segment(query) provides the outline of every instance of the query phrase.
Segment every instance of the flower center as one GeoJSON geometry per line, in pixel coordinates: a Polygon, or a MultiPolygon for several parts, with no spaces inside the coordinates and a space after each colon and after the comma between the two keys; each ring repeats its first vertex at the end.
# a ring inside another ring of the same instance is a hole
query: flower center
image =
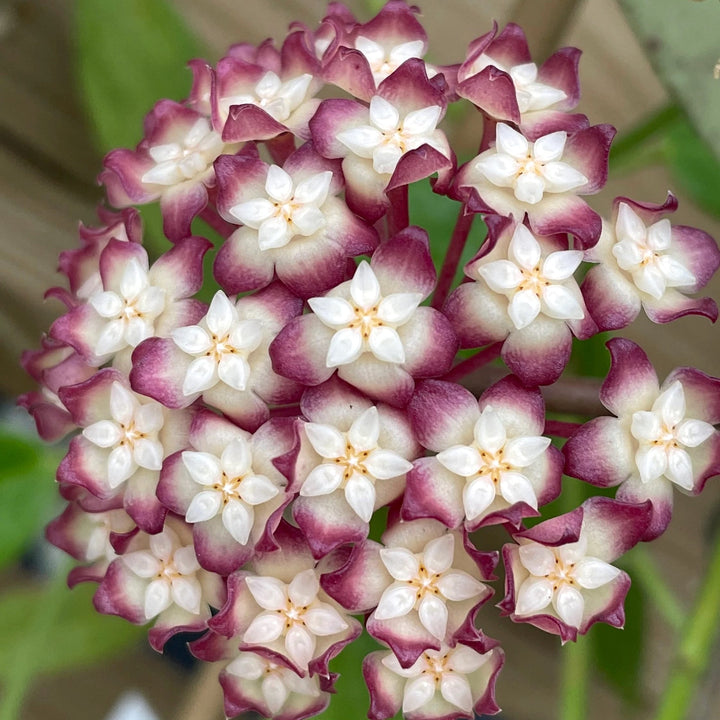
{"type": "Polygon", "coordinates": [[[420,601],[426,595],[440,595],[440,591],[437,586],[437,582],[441,575],[440,573],[432,573],[422,564],[420,564],[417,576],[408,582],[416,591],[417,601],[420,601]]]}
{"type": "Polygon", "coordinates": [[[381,327],[385,324],[380,318],[378,314],[379,305],[377,304],[369,309],[364,309],[355,305],[354,309],[355,317],[346,327],[359,330],[362,336],[363,340],[368,340],[373,329],[381,327]]]}
{"type": "Polygon", "coordinates": [[[448,667],[449,657],[448,653],[436,656],[432,656],[426,652],[421,656],[425,666],[420,674],[426,675],[432,678],[436,685],[440,684],[445,674],[453,672],[451,668],[448,667]]]}
{"type": "Polygon", "coordinates": [[[494,453],[480,448],[478,448],[482,464],[477,474],[480,476],[484,475],[489,476],[494,484],[498,485],[502,473],[512,470],[513,466],[503,459],[504,453],[504,448],[494,453]]]}

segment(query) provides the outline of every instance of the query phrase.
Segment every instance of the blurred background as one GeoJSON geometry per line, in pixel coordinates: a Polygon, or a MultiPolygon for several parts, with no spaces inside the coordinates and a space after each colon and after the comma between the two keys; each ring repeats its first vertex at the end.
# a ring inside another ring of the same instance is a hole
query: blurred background
{"type": "MultiPolygon", "coordinates": [[[[220,689],[178,652],[169,660],[150,651],[142,632],[115,618],[95,617],[90,602],[92,587],[66,592],[62,580],[47,580],[64,562],[42,540],[42,526],[62,510],[52,479],[63,448],[42,448],[33,440],[29,420],[14,407],[14,397],[33,388],[17,362],[23,349],[38,347],[39,338],[62,309],[53,299],[43,303],[44,290],[60,282],[55,270],[59,251],[76,246],[78,221],[97,225],[95,209],[103,196],[95,181],[114,121],[120,144],[132,146],[140,139],[142,117],[156,97],[182,98],[190,87],[190,73],[182,68],[188,52],[216,62],[230,43],[281,38],[293,19],[313,27],[325,12],[323,0],[170,0],[173,23],[140,0],[0,0],[0,369],[3,421],[0,437],[0,720],[153,720],[215,720],[222,717],[220,689]],[[108,67],[105,95],[93,82],[108,67]],[[115,22],[123,10],[141,26],[115,22]]],[[[720,238],[720,79],[713,79],[715,63],[720,63],[720,2],[714,0],[426,0],[421,18],[430,38],[430,62],[457,63],[470,40],[511,20],[523,25],[538,65],[559,46],[570,45],[583,49],[580,71],[583,96],[579,109],[595,123],[612,123],[619,130],[607,188],[589,202],[606,214],[615,195],[660,203],[671,188],[681,201],[672,223],[697,226],[720,238]]],[[[650,718],[674,662],[674,639],[682,632],[657,611],[650,579],[631,591],[627,631],[597,632],[592,657],[606,672],[592,672],[589,718],[650,718]]],[[[486,633],[501,640],[508,656],[498,684],[498,699],[508,720],[549,720],[557,717],[561,650],[557,639],[526,625],[510,626],[489,606],[481,614],[486,633]]],[[[642,562],[658,568],[676,594],[680,608],[690,609],[708,561],[709,542],[718,514],[720,490],[715,479],[697,501],[676,494],[676,514],[667,534],[643,550],[642,562]]],[[[662,377],[675,366],[690,365],[720,376],[719,332],[705,319],[692,317],[662,327],[640,320],[622,334],[642,343],[662,377]]],[[[720,655],[716,651],[694,702],[692,718],[720,718],[720,655]]],[[[471,155],[478,142],[477,115],[453,113],[449,130],[459,154],[471,155]]],[[[336,700],[326,716],[364,717],[364,708],[336,700]]],[[[368,20],[383,3],[352,0],[346,2],[360,20],[368,20]]],[[[705,293],[720,299],[720,278],[716,277],[705,293]]]]}

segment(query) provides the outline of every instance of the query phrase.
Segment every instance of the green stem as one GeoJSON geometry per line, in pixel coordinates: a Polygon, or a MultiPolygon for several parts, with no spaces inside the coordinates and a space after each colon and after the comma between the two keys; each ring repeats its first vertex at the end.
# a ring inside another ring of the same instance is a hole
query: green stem
{"type": "Polygon", "coordinates": [[[587,714],[590,660],[590,646],[586,638],[580,636],[576,643],[568,643],[562,647],[562,670],[559,720],[586,720],[587,714]]]}
{"type": "Polygon", "coordinates": [[[707,571],[692,612],[683,628],[672,667],[671,675],[662,698],[656,720],[683,720],[688,717],[697,689],[706,671],[712,648],[720,628],[720,614],[718,610],[720,603],[720,533],[718,533],[715,542],[707,571]]]}
{"type": "Polygon", "coordinates": [[[625,558],[625,564],[631,576],[643,589],[649,600],[653,603],[669,626],[679,632],[688,618],[681,604],[664,579],[651,555],[644,546],[636,546],[625,558]]]}
{"type": "Polygon", "coordinates": [[[662,150],[656,147],[648,146],[647,141],[655,137],[683,116],[682,110],[673,103],[660,109],[631,130],[621,135],[613,144],[610,155],[610,167],[613,172],[626,171],[637,166],[639,158],[645,162],[649,156],[654,160],[662,159],[662,150]]]}

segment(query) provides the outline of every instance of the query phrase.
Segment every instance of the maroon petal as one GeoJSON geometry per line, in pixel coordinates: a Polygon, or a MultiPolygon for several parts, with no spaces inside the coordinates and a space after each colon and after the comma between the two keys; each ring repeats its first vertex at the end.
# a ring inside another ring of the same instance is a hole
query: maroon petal
{"type": "Polygon", "coordinates": [[[612,330],[624,328],[632,322],[640,312],[641,304],[640,298],[636,288],[622,275],[603,265],[598,265],[591,268],[585,276],[581,288],[588,310],[597,324],[600,331],[612,330]]]}
{"type": "MultiPolygon", "coordinates": [[[[166,236],[172,241],[176,241],[191,235],[191,221],[206,207],[208,200],[208,195],[205,183],[201,178],[197,178],[190,181],[168,188],[161,196],[160,205],[163,217],[163,230],[166,236]]],[[[213,172],[211,167],[209,173],[213,172]]]]}
{"type": "Polygon", "coordinates": [[[325,361],[328,347],[334,332],[325,326],[313,315],[304,315],[293,319],[284,327],[270,345],[269,352],[275,372],[307,385],[317,385],[326,380],[334,373],[334,368],[327,368],[325,361]]]}
{"type": "Polygon", "coordinates": [[[444,375],[451,369],[459,344],[451,324],[446,316],[433,308],[419,307],[407,323],[397,329],[405,351],[406,357],[404,365],[405,370],[416,378],[438,377],[444,375]]]}
{"type": "Polygon", "coordinates": [[[357,388],[373,399],[388,403],[394,407],[404,408],[411,398],[414,388],[414,382],[412,376],[400,366],[380,361],[370,354],[366,352],[357,360],[347,365],[343,365],[338,368],[338,377],[357,388]]]}
{"type": "Polygon", "coordinates": [[[188,298],[200,290],[203,280],[202,258],[213,245],[206,239],[201,237],[193,236],[182,239],[178,242],[167,252],[162,255],[153,265],[150,271],[151,283],[165,289],[168,293],[168,298],[188,298]]]}
{"type": "Polygon", "coordinates": [[[673,382],[678,381],[682,382],[686,403],[686,417],[701,419],[714,425],[720,424],[720,379],[708,375],[694,368],[683,367],[673,370],[663,383],[663,388],[669,387],[673,382]]]}
{"type": "Polygon", "coordinates": [[[654,369],[644,351],[632,341],[621,338],[613,338],[606,343],[611,355],[612,361],[609,373],[600,390],[600,400],[611,412],[620,417],[641,410],[649,410],[659,393],[658,379],[654,369]]]}
{"type": "Polygon", "coordinates": [[[132,356],[133,366],[130,376],[130,384],[135,391],[151,397],[169,408],[187,408],[198,396],[199,392],[187,397],[182,391],[184,378],[192,358],[181,351],[170,338],[150,338],[137,345],[132,356]]]}
{"type": "Polygon", "coordinates": [[[421,228],[412,225],[378,247],[371,258],[371,266],[380,284],[384,295],[400,292],[417,292],[426,297],[431,293],[436,283],[437,275],[430,253],[427,232],[421,228]]]}
{"type": "Polygon", "coordinates": [[[414,464],[413,468],[407,475],[405,492],[403,497],[402,516],[403,520],[412,520],[424,518],[431,518],[441,522],[450,528],[457,528],[463,523],[465,516],[463,505],[463,488],[466,480],[444,468],[435,457],[418,459],[414,464]]]}

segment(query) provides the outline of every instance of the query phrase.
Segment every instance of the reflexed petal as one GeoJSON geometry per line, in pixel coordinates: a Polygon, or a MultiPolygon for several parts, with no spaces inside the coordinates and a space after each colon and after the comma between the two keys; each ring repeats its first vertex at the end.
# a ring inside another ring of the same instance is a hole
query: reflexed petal
{"type": "Polygon", "coordinates": [[[358,417],[353,422],[348,432],[348,440],[356,452],[370,451],[377,447],[378,440],[380,429],[380,425],[378,412],[376,406],[372,406],[367,409],[358,417]]]}
{"type": "Polygon", "coordinates": [[[108,318],[114,318],[122,313],[124,306],[124,301],[114,292],[108,291],[97,293],[89,298],[88,302],[97,312],[101,317],[108,318]]]}
{"type": "Polygon", "coordinates": [[[342,327],[348,325],[355,317],[355,311],[351,304],[345,299],[336,297],[318,297],[307,300],[310,307],[317,317],[326,325],[330,327],[342,327]]]}
{"type": "Polygon", "coordinates": [[[347,443],[344,434],[332,426],[318,423],[307,422],[303,424],[305,432],[313,448],[321,457],[331,459],[345,457],[347,443]]]}
{"type": "Polygon", "coordinates": [[[435,681],[429,675],[423,675],[415,679],[409,680],[406,684],[404,689],[402,711],[404,713],[410,713],[420,708],[432,699],[435,693],[435,681]]]}
{"type": "Polygon", "coordinates": [[[294,197],[295,202],[302,204],[311,204],[317,207],[321,206],[326,200],[332,180],[333,172],[328,170],[311,176],[298,184],[295,190],[294,197]]]}
{"type": "Polygon", "coordinates": [[[466,572],[457,570],[450,570],[442,575],[436,582],[438,588],[445,598],[451,601],[463,601],[471,598],[478,597],[483,593],[485,586],[466,572]]]}
{"type": "Polygon", "coordinates": [[[171,336],[176,345],[184,352],[193,355],[198,355],[207,352],[212,346],[212,342],[210,337],[206,330],[199,326],[195,325],[175,329],[171,332],[171,336]]]}
{"type": "Polygon", "coordinates": [[[427,631],[438,639],[443,640],[447,630],[448,612],[447,607],[443,601],[435,595],[429,594],[425,594],[418,607],[418,616],[420,621],[427,631]]]}
{"type": "Polygon", "coordinates": [[[518,162],[507,154],[490,154],[484,157],[480,157],[475,163],[475,170],[487,178],[487,180],[495,185],[502,187],[509,187],[511,186],[520,167],[518,162]]]}
{"type": "Polygon", "coordinates": [[[348,628],[348,625],[334,608],[324,603],[321,607],[316,607],[308,609],[304,614],[303,618],[307,626],[312,633],[318,636],[327,636],[342,632],[348,628]]]}
{"type": "Polygon", "coordinates": [[[680,443],[687,447],[696,447],[710,437],[714,431],[713,425],[702,420],[686,419],[679,423],[675,430],[675,436],[680,443]]]}
{"type": "Polygon", "coordinates": [[[275,715],[281,710],[287,699],[289,694],[289,690],[285,685],[281,677],[275,673],[271,672],[265,675],[261,684],[261,690],[263,698],[271,714],[275,715]]]}
{"type": "Polygon", "coordinates": [[[664,474],[674,483],[686,490],[692,491],[694,483],[692,463],[690,457],[687,452],[679,448],[670,448],[667,453],[667,467],[664,474]]]}
{"type": "Polygon", "coordinates": [[[556,554],[548,547],[536,542],[531,542],[519,546],[519,558],[522,565],[533,575],[539,577],[543,577],[551,573],[555,569],[556,554]]]}
{"type": "Polygon", "coordinates": [[[135,441],[133,452],[133,459],[139,466],[150,470],[159,471],[162,466],[162,462],[164,458],[164,449],[160,442],[144,438],[135,441]]]}
{"type": "Polygon", "coordinates": [[[448,570],[452,565],[454,556],[455,542],[455,536],[451,533],[447,533],[428,542],[423,551],[423,563],[429,572],[435,574],[440,574],[448,570]]]}
{"type": "Polygon", "coordinates": [[[363,342],[361,333],[358,329],[350,328],[344,328],[336,332],[332,336],[326,357],[326,367],[331,368],[351,363],[358,359],[362,353],[363,342]]]}
{"type": "Polygon", "coordinates": [[[499,415],[491,406],[486,406],[483,410],[479,418],[474,427],[474,435],[475,441],[478,447],[490,453],[494,454],[504,447],[506,443],[507,437],[505,428],[499,415]]]}
{"type": "Polygon", "coordinates": [[[183,383],[182,391],[185,396],[189,396],[198,393],[202,392],[214,386],[217,382],[218,377],[216,360],[211,356],[202,356],[193,360],[187,369],[183,383]]]}
{"type": "Polygon", "coordinates": [[[241,497],[244,502],[250,505],[258,505],[266,502],[279,494],[280,490],[270,479],[265,476],[259,475],[251,475],[244,478],[240,486],[239,491],[241,497]]]}
{"type": "Polygon", "coordinates": [[[309,633],[304,627],[298,625],[294,625],[286,632],[285,643],[285,648],[290,659],[302,668],[306,667],[312,658],[315,651],[316,643],[315,636],[309,633]]]}
{"type": "Polygon", "coordinates": [[[222,521],[225,528],[236,541],[242,545],[247,545],[254,522],[254,514],[253,509],[237,499],[229,499],[222,512],[222,521]]]}
{"type": "Polygon", "coordinates": [[[364,476],[359,473],[355,472],[347,482],[345,489],[345,497],[349,505],[360,518],[365,522],[369,522],[374,509],[376,495],[373,483],[364,476]]]}
{"type": "Polygon", "coordinates": [[[147,551],[143,550],[128,553],[122,556],[123,561],[133,573],[139,577],[148,579],[157,575],[161,568],[161,563],[154,555],[147,551]]]}
{"type": "Polygon", "coordinates": [[[381,299],[379,283],[370,265],[364,259],[359,265],[351,281],[350,290],[350,294],[356,305],[364,310],[368,310],[374,307],[381,299]]]}
{"type": "Polygon", "coordinates": [[[275,205],[265,198],[255,198],[250,200],[236,205],[229,209],[229,213],[240,222],[249,227],[256,229],[263,223],[272,216],[275,210],[275,205]]]}
{"type": "Polygon", "coordinates": [[[248,576],[245,579],[247,587],[255,600],[263,609],[273,611],[286,609],[288,596],[286,584],[274,577],[248,576]]]}
{"type": "Polygon", "coordinates": [[[145,591],[144,606],[145,616],[148,620],[155,617],[166,609],[171,606],[172,601],[169,583],[163,579],[157,579],[150,582],[145,591]]]}
{"type": "Polygon", "coordinates": [[[519,132],[513,129],[508,125],[504,123],[498,123],[496,130],[496,148],[498,153],[505,153],[519,160],[524,160],[528,157],[529,149],[529,144],[526,138],[519,132]]]}
{"type": "Polygon", "coordinates": [[[119,443],[123,436],[121,429],[117,424],[109,420],[103,420],[86,427],[82,432],[83,436],[96,446],[103,448],[109,448],[119,443]]]}
{"type": "Polygon", "coordinates": [[[108,482],[111,488],[115,489],[132,475],[137,468],[131,450],[125,445],[121,445],[112,450],[109,455],[107,462],[108,482]]]}
{"type": "Polygon", "coordinates": [[[514,186],[514,193],[516,198],[522,202],[530,204],[536,204],[541,201],[546,188],[546,184],[543,178],[533,172],[524,172],[518,176],[514,186]]]}
{"type": "Polygon", "coordinates": [[[481,278],[482,277],[491,289],[496,292],[501,292],[514,289],[522,282],[523,276],[519,268],[512,262],[508,260],[498,260],[480,266],[476,269],[481,278]]]}
{"type": "Polygon", "coordinates": [[[175,577],[171,583],[171,596],[174,603],[180,607],[194,614],[199,614],[201,607],[202,589],[198,580],[194,577],[175,577]]]}
{"type": "Polygon", "coordinates": [[[280,167],[276,165],[271,165],[268,169],[265,185],[265,190],[272,199],[278,202],[286,202],[291,199],[293,191],[293,183],[292,179],[288,173],[280,167]]]}
{"type": "Polygon", "coordinates": [[[291,582],[288,587],[288,596],[292,603],[297,606],[305,606],[309,605],[315,601],[320,588],[318,577],[314,569],[310,568],[299,573],[291,582]]]}
{"type": "Polygon", "coordinates": [[[636,439],[647,442],[651,442],[657,439],[661,433],[661,423],[659,415],[653,412],[647,411],[638,411],[632,414],[631,427],[631,433],[636,439]]]}
{"type": "Polygon", "coordinates": [[[557,591],[553,599],[553,605],[561,620],[571,627],[578,628],[582,621],[585,603],[582,593],[575,588],[568,585],[563,585],[557,591]]]}
{"type": "Polygon", "coordinates": [[[664,446],[641,446],[636,453],[635,458],[642,482],[648,482],[654,480],[665,474],[667,467],[667,454],[664,446]]]}
{"type": "Polygon", "coordinates": [[[545,163],[559,160],[563,153],[567,137],[567,133],[563,131],[558,131],[542,137],[535,141],[533,148],[533,157],[540,162],[545,163]]]}
{"type": "Polygon", "coordinates": [[[344,477],[344,470],[341,465],[332,463],[324,463],[315,467],[307,476],[300,490],[300,495],[306,497],[311,497],[330,494],[340,487],[344,477]]]}
{"type": "Polygon", "coordinates": [[[223,337],[228,333],[234,320],[237,320],[237,312],[234,305],[222,291],[217,291],[212,300],[206,318],[207,325],[211,333],[218,337],[223,337]]]}
{"type": "Polygon", "coordinates": [[[212,485],[220,482],[222,474],[220,462],[217,457],[209,453],[202,452],[184,451],[181,456],[183,464],[193,480],[201,485],[212,485]]]}
{"type": "Polygon", "coordinates": [[[534,292],[528,289],[515,293],[508,306],[508,313],[513,323],[517,329],[521,329],[531,324],[536,318],[540,312],[541,308],[541,304],[540,300],[534,292]]]}
{"type": "Polygon", "coordinates": [[[408,582],[416,578],[419,572],[419,562],[417,557],[406,548],[384,548],[380,550],[380,557],[383,563],[390,574],[395,580],[408,582]]]}
{"type": "Polygon", "coordinates": [[[499,487],[501,494],[510,505],[520,502],[524,502],[531,507],[537,510],[538,506],[538,501],[532,485],[526,476],[520,473],[514,472],[501,472],[499,487]]]}
{"type": "Polygon", "coordinates": [[[659,396],[653,405],[652,411],[660,413],[666,425],[672,428],[685,418],[686,406],[683,386],[680,381],[675,381],[659,396]]]}
{"type": "Polygon", "coordinates": [[[193,498],[187,510],[185,518],[187,522],[192,523],[205,521],[216,516],[219,511],[222,504],[222,492],[215,490],[207,490],[199,493],[193,498]]]}
{"type": "Polygon", "coordinates": [[[583,588],[590,589],[594,589],[602,586],[610,582],[617,577],[620,573],[619,569],[595,557],[587,557],[580,560],[576,566],[573,573],[574,578],[583,588]]]}
{"type": "Polygon", "coordinates": [[[468,680],[462,675],[444,673],[441,680],[440,687],[442,697],[449,703],[468,713],[472,713],[473,704],[473,700],[470,686],[468,680]]]}
{"type": "Polygon", "coordinates": [[[416,593],[413,587],[403,584],[394,584],[385,590],[375,611],[374,615],[377,620],[385,620],[405,616],[413,609],[416,599],[416,593]]]}
{"type": "Polygon", "coordinates": [[[258,230],[258,247],[262,251],[274,248],[281,248],[288,244],[291,238],[290,228],[286,219],[280,216],[270,218],[263,223],[258,230]]]}
{"type": "Polygon", "coordinates": [[[248,381],[250,376],[250,367],[246,359],[240,355],[227,353],[222,355],[217,366],[217,373],[220,380],[229,386],[239,391],[246,390],[248,381]]]}
{"type": "Polygon", "coordinates": [[[483,464],[480,455],[476,449],[472,447],[461,445],[457,445],[442,451],[436,455],[438,461],[446,468],[452,472],[463,477],[470,477],[478,473],[483,464]]]}
{"type": "Polygon", "coordinates": [[[384,326],[373,328],[370,332],[368,343],[371,351],[377,359],[387,363],[401,364],[405,362],[405,351],[401,340],[395,328],[384,326]]]}
{"type": "Polygon", "coordinates": [[[571,166],[563,162],[549,162],[542,167],[541,172],[546,184],[548,191],[556,193],[562,193],[583,186],[589,182],[587,177],[571,166]]]}
{"type": "Polygon", "coordinates": [[[527,467],[543,454],[550,444],[550,439],[542,436],[526,436],[510,439],[505,448],[504,455],[504,459],[507,463],[516,468],[520,468],[527,467]]]}
{"type": "Polygon", "coordinates": [[[373,150],[384,141],[383,135],[378,129],[368,125],[364,125],[339,132],[336,136],[337,141],[343,144],[354,154],[364,158],[372,158],[373,150]]]}
{"type": "Polygon", "coordinates": [[[398,128],[399,122],[399,114],[397,109],[391,103],[381,96],[376,95],[371,98],[369,110],[370,116],[370,122],[376,127],[385,132],[393,132],[398,128]]]}
{"type": "Polygon", "coordinates": [[[642,243],[646,237],[647,229],[642,220],[627,203],[620,203],[618,210],[618,214],[616,224],[616,232],[618,239],[623,240],[628,239],[637,244],[642,243]]]}
{"type": "Polygon", "coordinates": [[[550,317],[563,320],[570,319],[575,319],[579,320],[585,318],[585,311],[574,295],[565,287],[561,285],[550,285],[543,290],[542,301],[543,309],[544,313],[550,317]]]}
{"type": "Polygon", "coordinates": [[[475,478],[470,482],[466,484],[463,490],[463,502],[466,518],[469,520],[473,520],[483,513],[490,505],[495,498],[496,494],[495,486],[489,476],[484,475],[475,478]]]}
{"type": "Polygon", "coordinates": [[[418,110],[409,112],[405,117],[402,124],[404,133],[416,136],[423,136],[432,133],[435,129],[440,117],[442,110],[441,106],[430,106],[418,110]]]}
{"type": "Polygon", "coordinates": [[[281,636],[285,628],[285,615],[278,613],[263,613],[255,617],[243,635],[243,642],[250,644],[264,645],[272,642],[281,636]]]}
{"type": "Polygon", "coordinates": [[[545,578],[539,578],[531,576],[524,581],[518,590],[515,613],[519,615],[525,615],[537,613],[546,608],[550,603],[553,598],[553,590],[552,583],[545,578]]]}
{"type": "Polygon", "coordinates": [[[372,452],[364,462],[365,467],[373,477],[379,480],[385,480],[397,477],[409,472],[413,467],[412,463],[393,451],[379,449],[372,452]]]}
{"type": "Polygon", "coordinates": [[[423,298],[422,293],[394,293],[383,298],[380,302],[377,314],[381,321],[400,325],[404,324],[411,316],[422,300],[423,298]]]}
{"type": "Polygon", "coordinates": [[[583,258],[583,251],[557,251],[548,255],[544,261],[542,267],[542,275],[547,279],[553,281],[561,281],[570,278],[581,262],[583,258]]]}

